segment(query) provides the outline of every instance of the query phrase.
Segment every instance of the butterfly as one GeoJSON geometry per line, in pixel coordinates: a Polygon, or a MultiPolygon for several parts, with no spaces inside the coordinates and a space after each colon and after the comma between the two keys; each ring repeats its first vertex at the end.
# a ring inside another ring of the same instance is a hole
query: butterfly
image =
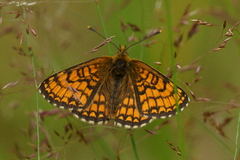
{"type": "Polygon", "coordinates": [[[42,82],[39,87],[39,91],[48,102],[57,107],[70,110],[73,115],[83,121],[93,124],[106,124],[111,119],[113,119],[115,126],[121,126],[125,128],[136,128],[141,127],[149,123],[154,119],[161,119],[173,116],[177,113],[177,109],[176,98],[178,103],[180,111],[181,111],[188,105],[189,99],[187,94],[179,87],[177,87],[177,94],[174,93],[174,83],[164,75],[140,60],[130,59],[125,46],[120,46],[117,54],[113,57],[107,56],[95,58],[59,72],[49,77],[42,82]]]}

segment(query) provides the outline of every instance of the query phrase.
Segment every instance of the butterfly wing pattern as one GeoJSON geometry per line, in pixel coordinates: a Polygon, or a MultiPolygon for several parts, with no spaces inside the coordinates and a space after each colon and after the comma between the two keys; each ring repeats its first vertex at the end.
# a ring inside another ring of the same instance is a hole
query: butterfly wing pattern
{"type": "MultiPolygon", "coordinates": [[[[158,118],[162,119],[165,118],[170,117],[176,114],[177,105],[176,103],[174,89],[174,85],[172,81],[166,77],[156,70],[144,63],[138,60],[131,60],[131,63],[134,67],[135,75],[137,75],[133,84],[136,98],[136,103],[139,111],[141,115],[146,116],[152,118],[158,118]]],[[[184,107],[188,105],[189,99],[187,95],[182,89],[178,87],[177,90],[177,99],[180,110],[181,112],[184,108],[184,107]]]]}
{"type": "Polygon", "coordinates": [[[126,128],[137,128],[145,125],[149,123],[149,122],[153,119],[145,116],[142,116],[138,110],[136,103],[136,100],[135,95],[133,89],[133,85],[130,85],[129,88],[130,90],[119,104],[118,103],[117,110],[115,120],[115,125],[120,127],[122,126],[126,128]]]}
{"type": "Polygon", "coordinates": [[[48,102],[60,108],[69,109],[78,119],[94,124],[106,124],[111,119],[115,120],[115,125],[127,128],[136,128],[141,127],[149,123],[152,119],[159,118],[165,118],[173,116],[177,113],[177,103],[178,102],[181,111],[188,105],[189,99],[186,93],[181,88],[177,87],[177,101],[175,99],[174,86],[173,82],[153,68],[143,62],[138,60],[130,59],[126,51],[126,47],[120,46],[119,51],[114,57],[109,57],[109,56],[96,58],[61,71],[44,80],[39,87],[39,91],[48,102]]]}

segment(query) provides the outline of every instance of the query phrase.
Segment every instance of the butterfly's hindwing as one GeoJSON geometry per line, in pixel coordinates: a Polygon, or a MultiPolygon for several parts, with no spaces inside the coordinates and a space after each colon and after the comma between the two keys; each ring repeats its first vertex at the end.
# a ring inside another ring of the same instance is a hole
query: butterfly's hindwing
{"type": "Polygon", "coordinates": [[[108,122],[109,118],[109,113],[108,102],[106,101],[106,97],[104,93],[104,89],[103,91],[102,88],[97,92],[97,93],[92,102],[90,106],[89,106],[85,109],[73,109],[72,112],[76,117],[83,121],[84,121],[88,122],[92,124],[105,124],[108,122]]]}
{"type": "Polygon", "coordinates": [[[132,91],[127,93],[125,97],[122,102],[118,104],[117,109],[115,120],[115,125],[118,126],[122,126],[126,128],[136,128],[141,127],[147,124],[151,121],[151,118],[145,117],[141,115],[140,114],[136,106],[136,99],[133,90],[133,86],[131,85],[129,86],[128,86],[132,91]]]}

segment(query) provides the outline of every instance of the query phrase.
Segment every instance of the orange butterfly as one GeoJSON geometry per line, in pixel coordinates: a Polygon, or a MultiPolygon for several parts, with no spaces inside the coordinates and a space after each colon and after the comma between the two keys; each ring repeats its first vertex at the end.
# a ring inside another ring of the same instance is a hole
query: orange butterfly
{"type": "MultiPolygon", "coordinates": [[[[162,74],[142,61],[130,59],[126,51],[126,47],[120,46],[117,54],[113,57],[108,56],[96,58],[61,71],[53,75],[46,79],[40,84],[39,91],[48,102],[60,108],[69,109],[78,119],[94,124],[106,124],[111,119],[115,119],[115,126],[122,126],[126,128],[136,128],[144,126],[153,119],[158,118],[162,119],[176,115],[177,107],[175,99],[174,86],[173,82],[162,74]]],[[[177,89],[177,99],[180,110],[181,111],[188,105],[189,99],[186,93],[179,87],[177,89]]]]}

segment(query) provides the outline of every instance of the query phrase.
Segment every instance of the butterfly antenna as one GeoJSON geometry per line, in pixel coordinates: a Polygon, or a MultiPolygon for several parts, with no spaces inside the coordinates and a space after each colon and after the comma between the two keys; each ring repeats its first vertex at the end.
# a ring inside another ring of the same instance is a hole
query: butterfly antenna
{"type": "Polygon", "coordinates": [[[142,42],[143,41],[144,41],[149,38],[158,34],[162,32],[162,30],[158,30],[158,31],[150,35],[135,43],[129,46],[126,50],[127,50],[131,47],[142,42]]]}
{"type": "MultiPolygon", "coordinates": [[[[101,37],[105,39],[107,39],[95,30],[89,26],[88,25],[88,29],[94,32],[100,36],[101,37]]],[[[110,41],[110,43],[116,47],[118,49],[120,48],[118,47],[114,44],[114,43],[110,41]]]]}

